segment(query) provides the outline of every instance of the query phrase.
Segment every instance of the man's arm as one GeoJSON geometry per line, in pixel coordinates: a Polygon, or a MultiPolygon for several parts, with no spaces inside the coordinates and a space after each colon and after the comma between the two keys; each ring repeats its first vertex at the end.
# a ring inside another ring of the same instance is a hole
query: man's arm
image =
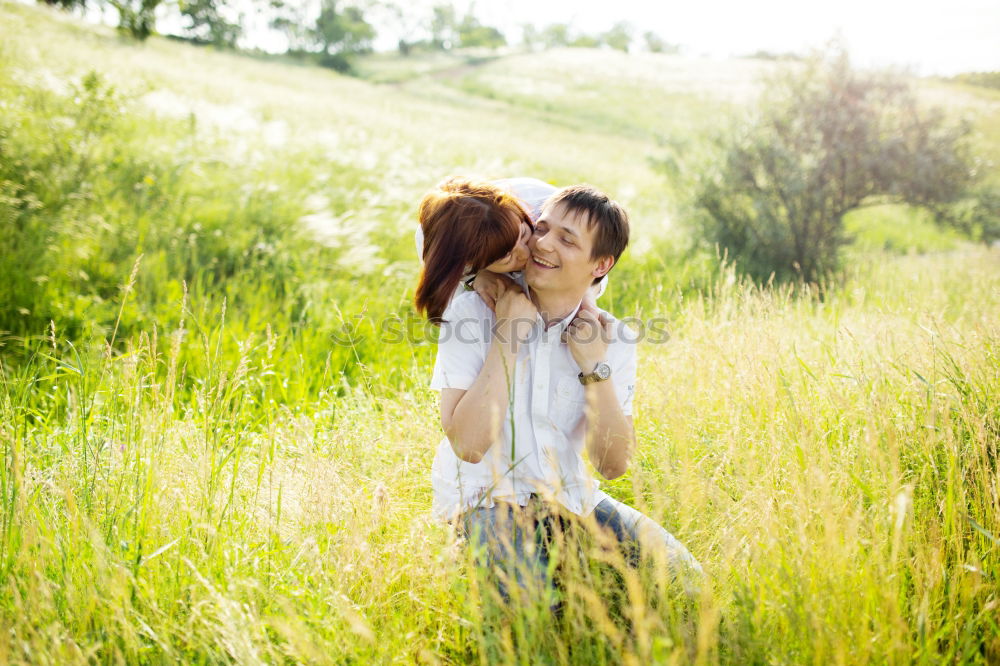
{"type": "Polygon", "coordinates": [[[586,427],[586,443],[588,455],[591,461],[603,477],[610,480],[620,477],[626,472],[634,447],[634,432],[632,416],[625,416],[611,381],[601,381],[589,385],[584,389],[587,400],[586,427]]]}
{"type": "Polygon", "coordinates": [[[517,359],[516,333],[518,328],[534,321],[537,311],[525,295],[516,288],[508,289],[500,285],[496,306],[497,318],[496,329],[484,364],[472,385],[467,390],[447,388],[441,390],[441,419],[442,427],[456,455],[465,462],[478,463],[497,439],[509,404],[509,379],[517,359]]]}
{"type": "MultiPolygon", "coordinates": [[[[627,469],[635,444],[632,416],[626,416],[612,380],[606,380],[585,385],[587,404],[585,441],[589,458],[601,475],[607,479],[614,479],[624,474],[627,469]]],[[[592,373],[598,363],[607,360],[608,344],[612,322],[600,320],[593,311],[581,308],[576,318],[567,330],[567,340],[570,350],[583,374],[592,373]]]]}

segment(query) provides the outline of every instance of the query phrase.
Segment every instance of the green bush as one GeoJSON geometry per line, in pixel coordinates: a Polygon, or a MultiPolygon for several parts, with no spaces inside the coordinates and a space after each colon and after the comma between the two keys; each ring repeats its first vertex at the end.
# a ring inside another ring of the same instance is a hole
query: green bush
{"type": "Polygon", "coordinates": [[[753,121],[721,143],[722,160],[699,181],[697,197],[699,233],[704,240],[723,249],[741,270],[763,281],[774,277],[814,282],[839,268],[840,248],[850,240],[844,229],[844,215],[872,203],[902,202],[941,211],[962,197],[974,182],[973,161],[967,146],[968,126],[950,124],[940,111],[921,109],[907,80],[890,72],[862,72],[852,68],[844,51],[837,51],[785,71],[764,88],[753,121]]]}
{"type": "Polygon", "coordinates": [[[964,196],[941,211],[941,215],[947,222],[973,239],[990,245],[1000,240],[1000,187],[991,183],[980,183],[975,187],[970,189],[964,196]]]}

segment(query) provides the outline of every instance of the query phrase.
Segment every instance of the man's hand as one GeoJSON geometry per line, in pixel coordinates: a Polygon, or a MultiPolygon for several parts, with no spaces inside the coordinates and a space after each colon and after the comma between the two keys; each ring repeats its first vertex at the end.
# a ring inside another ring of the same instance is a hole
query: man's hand
{"type": "Polygon", "coordinates": [[[611,324],[610,320],[598,314],[595,310],[581,307],[577,315],[563,333],[563,339],[568,345],[572,356],[584,375],[593,372],[598,363],[606,360],[607,352],[611,331],[611,324]]]}
{"type": "Polygon", "coordinates": [[[487,270],[481,270],[476,275],[472,286],[475,291],[491,310],[496,311],[496,304],[499,290],[501,285],[508,288],[516,287],[516,283],[507,276],[502,274],[498,274],[487,270]]]}

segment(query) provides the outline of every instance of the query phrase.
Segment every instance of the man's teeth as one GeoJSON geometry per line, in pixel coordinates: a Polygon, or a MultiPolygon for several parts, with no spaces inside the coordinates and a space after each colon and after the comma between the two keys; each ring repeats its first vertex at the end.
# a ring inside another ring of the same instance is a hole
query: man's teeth
{"type": "Polygon", "coordinates": [[[558,267],[556,265],[542,259],[536,256],[532,258],[538,263],[544,266],[552,268],[558,267]]]}

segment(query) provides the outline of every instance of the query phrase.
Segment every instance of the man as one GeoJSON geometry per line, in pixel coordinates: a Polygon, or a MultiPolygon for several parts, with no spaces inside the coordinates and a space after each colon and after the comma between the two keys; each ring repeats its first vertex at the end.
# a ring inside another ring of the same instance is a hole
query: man
{"type": "Polygon", "coordinates": [[[449,520],[460,519],[465,532],[486,551],[492,561],[511,560],[526,564],[531,576],[545,582],[546,549],[529,546],[540,513],[538,505],[551,504],[612,531],[621,542],[659,549],[690,592],[695,588],[691,574],[700,574],[700,566],[682,545],[654,521],[604,494],[585,468],[583,451],[600,474],[610,480],[625,473],[634,448],[632,407],[635,379],[635,337],[613,319],[579,307],[589,287],[610,272],[628,243],[629,227],[625,211],[601,192],[582,185],[557,191],[544,205],[528,244],[530,256],[523,273],[526,292],[510,282],[499,287],[494,312],[473,292],[456,295],[445,314],[431,387],[441,391],[441,420],[446,437],[439,447],[432,471],[435,513],[449,520]]]}

